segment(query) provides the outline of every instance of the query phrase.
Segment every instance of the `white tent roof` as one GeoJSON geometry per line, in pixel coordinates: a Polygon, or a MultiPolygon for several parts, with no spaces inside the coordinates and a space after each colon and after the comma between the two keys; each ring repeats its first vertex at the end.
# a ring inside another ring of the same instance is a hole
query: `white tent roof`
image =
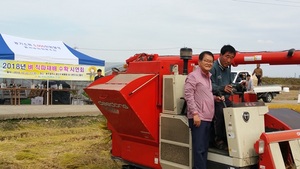
{"type": "Polygon", "coordinates": [[[72,48],[66,45],[61,41],[47,41],[28,39],[1,34],[0,41],[0,59],[21,61],[40,62],[48,63],[71,64],[78,65],[76,64],[93,65],[104,66],[105,62],[102,60],[91,57],[79,52],[72,48]]]}

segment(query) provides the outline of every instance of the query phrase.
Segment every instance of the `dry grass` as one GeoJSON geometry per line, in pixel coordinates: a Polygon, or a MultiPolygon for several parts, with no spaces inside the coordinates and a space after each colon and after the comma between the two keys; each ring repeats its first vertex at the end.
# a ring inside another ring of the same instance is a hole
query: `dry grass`
{"type": "MultiPolygon", "coordinates": [[[[53,169],[108,169],[121,168],[122,162],[111,160],[110,153],[111,146],[110,133],[106,127],[106,122],[104,116],[100,116],[96,117],[78,117],[60,118],[38,119],[14,120],[0,121],[0,169],[53,169]]],[[[275,108],[290,108],[296,111],[300,112],[300,104],[276,104],[268,104],[270,109],[275,108]]],[[[276,99],[281,100],[294,100],[298,95],[298,90],[295,90],[288,93],[283,93],[277,96],[276,99]]]]}
{"type": "Polygon", "coordinates": [[[291,90],[288,92],[283,92],[277,95],[276,96],[274,99],[275,100],[298,100],[298,96],[300,92],[299,90],[291,90]]]}
{"type": "Polygon", "coordinates": [[[267,77],[263,77],[262,82],[266,85],[277,84],[281,85],[285,87],[289,87],[291,91],[292,90],[299,90],[300,88],[300,78],[275,78],[267,77]]]}
{"type": "Polygon", "coordinates": [[[103,117],[84,117],[64,118],[42,119],[18,120],[0,121],[0,168],[7,169],[29,169],[33,168],[40,169],[48,169],[52,168],[59,169],[102,169],[106,169],[120,168],[121,163],[111,160],[110,155],[110,149],[111,145],[110,140],[110,132],[102,127],[106,124],[103,117]]]}

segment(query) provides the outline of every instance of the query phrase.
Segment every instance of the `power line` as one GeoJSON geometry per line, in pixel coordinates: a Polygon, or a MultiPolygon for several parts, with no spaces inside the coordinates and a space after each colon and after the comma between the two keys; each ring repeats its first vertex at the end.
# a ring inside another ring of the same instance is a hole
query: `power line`
{"type": "MultiPolygon", "coordinates": [[[[171,50],[178,50],[178,51],[182,48],[184,47],[178,47],[162,48],[150,48],[146,49],[148,48],[140,49],[111,49],[95,48],[88,48],[74,47],[74,49],[83,50],[91,50],[96,51],[117,52],[128,52],[145,51],[154,50],[154,51],[171,50]]],[[[192,48],[194,50],[200,50],[204,51],[205,50],[214,51],[218,51],[221,49],[205,48],[201,48],[193,47],[189,47],[192,48]]]]}
{"type": "MultiPolygon", "coordinates": [[[[75,46],[74,49],[78,50],[87,50],[102,51],[119,52],[125,52],[129,51],[130,52],[134,52],[141,51],[146,52],[150,50],[175,50],[179,51],[179,50],[184,47],[178,47],[160,48],[155,48],[133,49],[112,49],[94,48],[83,48],[75,46]]],[[[206,50],[211,51],[218,51],[221,49],[211,48],[205,48],[191,47],[189,47],[193,49],[193,51],[197,50],[204,51],[206,50]]],[[[242,52],[267,52],[271,50],[266,51],[262,51],[251,49],[240,49],[237,51],[242,52]]],[[[275,50],[278,51],[289,51],[287,50],[275,50]]]]}
{"type": "Polygon", "coordinates": [[[111,49],[95,48],[82,48],[76,47],[76,49],[87,50],[103,51],[113,51],[117,52],[122,51],[138,51],[153,50],[167,50],[180,49],[181,47],[163,48],[159,48],[147,49],[111,49]]]}
{"type": "Polygon", "coordinates": [[[295,1],[285,0],[274,0],[277,1],[285,2],[292,3],[300,3],[299,1],[295,1]]]}
{"type": "MultiPolygon", "coordinates": [[[[260,4],[269,5],[282,6],[295,7],[299,8],[300,6],[296,5],[283,4],[275,3],[261,2],[255,1],[241,0],[231,0],[234,1],[240,2],[251,3],[260,4]]],[[[298,2],[293,2],[296,3],[298,2]]],[[[286,2],[288,2],[287,0],[286,2]]]]}

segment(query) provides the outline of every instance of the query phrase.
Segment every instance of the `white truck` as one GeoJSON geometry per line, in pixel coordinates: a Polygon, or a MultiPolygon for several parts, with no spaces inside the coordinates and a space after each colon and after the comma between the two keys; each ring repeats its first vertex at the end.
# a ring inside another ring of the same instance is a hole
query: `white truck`
{"type": "MultiPolygon", "coordinates": [[[[256,93],[258,101],[260,99],[261,99],[265,102],[270,103],[274,97],[282,92],[282,86],[280,85],[267,85],[257,86],[255,83],[254,85],[253,92],[256,93]]],[[[239,76],[243,74],[247,75],[248,74],[250,75],[252,80],[254,79],[251,72],[246,70],[241,70],[243,71],[232,71],[231,74],[232,82],[235,84],[239,83],[237,81],[237,80],[239,76]]]]}

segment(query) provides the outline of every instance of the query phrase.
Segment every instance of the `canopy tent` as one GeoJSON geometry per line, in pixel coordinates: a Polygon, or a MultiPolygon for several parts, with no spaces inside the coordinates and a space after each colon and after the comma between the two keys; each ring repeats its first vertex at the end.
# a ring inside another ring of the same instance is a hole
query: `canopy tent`
{"type": "Polygon", "coordinates": [[[96,70],[100,68],[104,71],[105,61],[103,60],[97,59],[84,54],[72,48],[60,41],[47,41],[28,39],[2,34],[0,34],[0,61],[1,65],[0,70],[0,78],[5,78],[37,79],[64,80],[92,81],[96,74],[96,70]]]}

